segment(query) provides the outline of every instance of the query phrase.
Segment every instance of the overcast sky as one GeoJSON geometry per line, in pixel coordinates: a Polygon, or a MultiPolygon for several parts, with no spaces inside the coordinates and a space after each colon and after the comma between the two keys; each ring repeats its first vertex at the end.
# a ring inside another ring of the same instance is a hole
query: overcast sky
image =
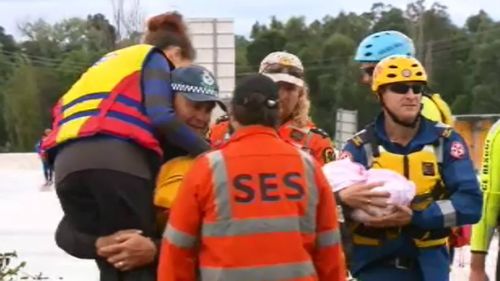
{"type": "MultiPolygon", "coordinates": [[[[320,19],[326,15],[336,15],[341,11],[352,11],[358,13],[368,11],[374,2],[383,2],[404,9],[409,1],[405,0],[276,0],[177,0],[173,1],[161,0],[141,0],[141,7],[147,17],[169,10],[176,9],[187,17],[215,17],[232,18],[235,23],[235,33],[247,35],[252,25],[256,21],[267,23],[271,15],[276,15],[278,19],[283,20],[295,15],[305,15],[308,22],[315,19],[320,19]]],[[[89,14],[102,13],[112,20],[112,9],[111,0],[0,0],[0,25],[6,29],[8,33],[18,35],[17,24],[24,21],[31,21],[42,18],[50,22],[55,22],[64,18],[73,17],[84,17],[89,14]]],[[[440,3],[446,5],[453,21],[458,25],[462,25],[468,16],[476,13],[481,9],[485,10],[496,20],[500,20],[500,1],[496,0],[439,0],[440,3]]],[[[433,1],[426,0],[429,6],[433,1]]]]}

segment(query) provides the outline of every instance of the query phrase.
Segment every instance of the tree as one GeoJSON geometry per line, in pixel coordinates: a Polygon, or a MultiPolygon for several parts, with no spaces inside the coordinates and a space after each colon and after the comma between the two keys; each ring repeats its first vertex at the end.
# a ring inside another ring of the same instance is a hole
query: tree
{"type": "MultiPolygon", "coordinates": [[[[380,109],[378,103],[367,87],[359,83],[359,65],[353,61],[353,55],[359,42],[370,33],[385,30],[398,30],[408,35],[414,40],[419,58],[424,64],[430,77],[430,86],[451,104],[454,113],[497,113],[500,103],[496,92],[500,85],[497,77],[500,70],[500,39],[500,22],[493,20],[484,10],[470,16],[463,27],[456,26],[451,20],[446,7],[438,3],[427,6],[425,0],[415,0],[403,10],[383,3],[375,3],[370,10],[360,14],[343,12],[336,15],[312,20],[309,25],[301,15],[282,21],[273,16],[268,24],[254,23],[249,39],[236,35],[236,76],[257,71],[262,59],[271,52],[285,50],[296,54],[303,62],[312,103],[312,116],[317,124],[333,133],[335,111],[339,108],[358,110],[360,127],[366,125],[380,109]]],[[[17,42],[0,27],[0,110],[5,118],[0,118],[0,151],[9,141],[15,150],[32,149],[33,141],[38,138],[42,127],[49,124],[52,105],[79,77],[82,73],[100,57],[111,50],[138,42],[144,22],[139,0],[111,0],[115,16],[111,21],[101,14],[89,15],[85,18],[69,18],[51,25],[42,19],[21,24],[19,28],[25,41],[17,42]],[[30,108],[29,112],[23,111],[18,109],[30,108]]]]}
{"type": "MultiPolygon", "coordinates": [[[[140,34],[144,28],[145,18],[144,13],[140,6],[140,0],[131,0],[130,2],[125,0],[110,0],[112,6],[113,12],[114,25],[116,29],[117,38],[120,42],[119,45],[121,46],[130,45],[132,40],[132,39],[136,40],[141,37],[136,34],[140,34]]],[[[138,41],[133,43],[139,43],[138,41]]]]}
{"type": "Polygon", "coordinates": [[[108,20],[103,14],[97,14],[93,15],[87,15],[87,22],[88,34],[90,41],[94,43],[93,49],[98,50],[110,50],[115,49],[118,35],[117,36],[116,29],[108,20]]]}
{"type": "Polygon", "coordinates": [[[65,19],[52,25],[40,20],[33,23],[24,23],[21,27],[28,40],[22,43],[23,48],[33,68],[35,81],[37,89],[41,114],[41,123],[47,127],[51,122],[51,109],[57,100],[78,78],[83,72],[104,54],[114,49],[116,37],[115,29],[102,14],[88,15],[86,19],[76,18],[65,19]]]}
{"type": "Polygon", "coordinates": [[[249,65],[247,59],[247,48],[250,43],[244,36],[240,36],[236,35],[235,38],[235,51],[236,55],[235,60],[236,73],[245,73],[250,72],[253,70],[252,69],[249,65]]]}
{"type": "Polygon", "coordinates": [[[18,66],[15,68],[11,78],[7,81],[5,91],[3,92],[4,110],[4,116],[8,133],[8,139],[14,151],[32,151],[35,144],[38,140],[42,132],[40,106],[39,103],[39,94],[36,81],[35,72],[30,62],[26,57],[18,56],[16,62],[18,66]]]}
{"type": "Polygon", "coordinates": [[[434,2],[428,9],[424,0],[417,0],[407,5],[405,10],[381,3],[375,3],[370,11],[359,14],[342,12],[335,16],[329,16],[306,25],[303,17],[293,17],[285,21],[279,21],[273,17],[268,25],[256,22],[252,28],[250,39],[245,50],[238,48],[238,52],[246,53],[247,60],[238,59],[238,73],[256,70],[262,58],[270,52],[285,49],[299,56],[305,66],[306,80],[310,90],[313,116],[316,123],[331,132],[334,128],[334,115],[337,108],[357,109],[359,113],[359,126],[365,126],[380,109],[377,101],[366,86],[359,84],[359,65],[351,60],[358,43],[368,34],[384,30],[397,30],[409,35],[415,42],[418,56],[425,65],[430,77],[430,86],[437,92],[460,113],[489,110],[486,106],[496,104],[494,99],[487,98],[497,87],[493,78],[485,84],[484,77],[492,77],[500,70],[494,53],[496,37],[485,38],[483,32],[489,32],[493,22],[484,11],[469,19],[465,28],[460,28],[452,22],[445,6],[434,2]],[[484,99],[484,104],[473,102],[478,98],[484,99]]]}
{"type": "MultiPolygon", "coordinates": [[[[18,47],[12,36],[5,33],[3,27],[0,27],[0,93],[4,91],[5,87],[5,83],[12,72],[14,64],[14,60],[15,54],[18,50],[18,47]]],[[[4,119],[0,117],[0,151],[3,151],[8,139],[4,119]]],[[[3,96],[4,95],[0,94],[0,113],[4,111],[4,105],[3,96]]]]}
{"type": "Polygon", "coordinates": [[[410,24],[409,20],[405,16],[403,10],[389,6],[388,5],[389,10],[382,10],[376,21],[374,21],[371,31],[375,32],[387,30],[393,30],[401,32],[405,34],[409,34],[410,30],[409,28],[410,24]]]}
{"type": "Polygon", "coordinates": [[[484,10],[480,10],[478,14],[476,15],[471,16],[466,20],[465,27],[468,31],[474,33],[478,32],[486,26],[490,26],[494,24],[494,22],[491,18],[484,10]]]}
{"type": "Polygon", "coordinates": [[[500,55],[498,51],[500,47],[500,24],[496,24],[489,26],[485,25],[480,29],[481,33],[477,32],[475,42],[470,59],[470,63],[472,67],[471,80],[471,91],[473,103],[470,108],[471,113],[497,113],[500,106],[500,98],[498,95],[498,90],[500,86],[500,82],[498,78],[498,72],[500,68],[500,55]]]}
{"type": "Polygon", "coordinates": [[[4,28],[0,26],[0,49],[7,52],[14,52],[18,51],[18,47],[12,35],[6,34],[4,28]]]}
{"type": "Polygon", "coordinates": [[[258,67],[261,61],[268,53],[276,51],[282,51],[286,43],[286,38],[283,32],[274,30],[269,30],[261,33],[248,45],[247,50],[247,60],[250,66],[254,70],[258,70],[258,67]]]}

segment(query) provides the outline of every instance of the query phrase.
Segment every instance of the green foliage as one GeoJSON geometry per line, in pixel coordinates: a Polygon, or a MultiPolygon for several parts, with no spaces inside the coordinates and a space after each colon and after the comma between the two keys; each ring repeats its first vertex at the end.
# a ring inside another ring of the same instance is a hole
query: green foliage
{"type": "MultiPolygon", "coordinates": [[[[35,144],[40,137],[44,128],[50,127],[52,107],[63,93],[68,90],[84,71],[104,54],[114,49],[117,43],[117,35],[114,27],[102,14],[90,15],[85,19],[79,18],[70,18],[54,24],[50,24],[42,20],[24,23],[20,26],[20,30],[26,40],[19,42],[15,42],[12,36],[5,34],[0,27],[0,113],[0,151],[32,151],[35,144]]],[[[132,38],[124,38],[120,43],[137,41],[137,34],[131,34],[132,38]]]]}
{"type": "MultiPolygon", "coordinates": [[[[272,16],[269,24],[254,23],[249,38],[235,36],[236,77],[257,71],[261,60],[272,51],[285,50],[300,56],[306,69],[306,78],[312,102],[311,114],[316,124],[333,134],[335,127],[335,113],[338,108],[358,110],[359,127],[365,126],[381,108],[367,86],[361,84],[359,66],[353,59],[357,44],[370,33],[385,30],[397,30],[409,35],[415,42],[417,53],[429,72],[431,88],[438,92],[452,107],[455,114],[480,113],[497,113],[500,106],[500,96],[496,92],[500,87],[500,51],[500,22],[496,22],[484,11],[470,16],[462,28],[452,23],[446,7],[438,3],[426,5],[425,0],[416,0],[403,9],[376,2],[366,12],[358,14],[344,12],[319,19],[307,19],[302,16],[293,17],[283,22],[272,16]]],[[[60,96],[67,91],[85,70],[104,54],[114,49],[137,43],[141,35],[136,29],[127,27],[128,21],[122,18],[120,26],[114,25],[101,13],[81,18],[71,18],[52,24],[39,20],[22,24],[20,30],[25,40],[18,42],[0,26],[0,131],[0,150],[31,151],[44,128],[51,125],[51,108],[60,96]]]]}
{"type": "Polygon", "coordinates": [[[335,111],[340,108],[358,110],[358,123],[360,128],[366,125],[380,109],[378,102],[367,86],[361,84],[359,66],[352,59],[358,43],[368,34],[384,30],[397,30],[409,35],[415,42],[418,57],[424,64],[430,75],[430,86],[442,96],[452,107],[455,113],[497,113],[500,106],[500,96],[494,92],[500,88],[498,76],[500,69],[500,23],[496,23],[483,11],[471,16],[463,27],[459,27],[452,23],[446,7],[436,2],[429,6],[422,0],[417,0],[408,4],[405,10],[381,3],[375,3],[368,12],[360,14],[340,12],[337,16],[327,16],[320,20],[315,20],[306,25],[304,17],[293,17],[281,23],[273,17],[269,26],[257,23],[252,27],[251,38],[245,51],[238,47],[238,52],[246,52],[247,66],[242,64],[243,60],[239,60],[237,74],[256,69],[261,60],[271,51],[284,50],[294,53],[300,57],[306,69],[306,79],[309,86],[312,103],[311,114],[316,124],[333,134],[335,127],[335,111]]]}
{"type": "Polygon", "coordinates": [[[21,264],[15,265],[11,265],[11,263],[12,259],[17,258],[17,254],[14,252],[10,253],[0,253],[0,280],[15,280],[12,278],[19,276],[21,269],[25,267],[26,263],[24,262],[19,263],[21,264]]]}
{"type": "MultiPolygon", "coordinates": [[[[0,280],[4,281],[25,280],[47,280],[50,278],[45,277],[43,273],[39,273],[34,275],[33,274],[29,274],[23,271],[26,266],[26,262],[23,261],[19,263],[14,263],[14,260],[18,258],[17,253],[15,252],[9,252],[7,253],[0,253],[0,280]]],[[[58,278],[61,280],[63,278],[58,278]]]]}
{"type": "Polygon", "coordinates": [[[8,140],[12,145],[12,151],[23,151],[32,150],[42,131],[41,122],[41,110],[39,102],[39,90],[36,79],[35,70],[29,62],[27,58],[19,56],[16,62],[19,66],[15,68],[10,78],[5,85],[6,89],[3,93],[4,109],[3,113],[6,122],[6,126],[8,133],[8,140]]]}

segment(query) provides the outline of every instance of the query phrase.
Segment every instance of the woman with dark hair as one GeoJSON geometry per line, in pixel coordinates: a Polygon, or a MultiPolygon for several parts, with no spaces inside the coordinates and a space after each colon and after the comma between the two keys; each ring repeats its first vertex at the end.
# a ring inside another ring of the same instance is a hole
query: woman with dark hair
{"type": "Polygon", "coordinates": [[[191,169],[186,175],[172,209],[163,239],[158,270],[158,281],[258,280],[345,281],[345,266],[341,247],[333,196],[317,162],[307,153],[281,139],[276,130],[279,123],[279,101],[278,86],[268,77],[259,74],[250,76],[237,85],[231,104],[231,123],[235,131],[231,139],[216,150],[196,158],[191,169]]]}
{"type": "Polygon", "coordinates": [[[175,66],[182,66],[193,60],[195,53],[187,34],[187,29],[179,13],[164,13],[149,20],[143,43],[109,53],[88,69],[58,102],[54,109],[54,121],[51,133],[44,140],[42,145],[55,169],[56,176],[55,180],[56,190],[65,215],[57,232],[58,243],[65,239],[89,238],[92,242],[70,253],[77,256],[96,259],[101,273],[101,280],[154,280],[154,266],[123,272],[115,268],[124,269],[124,260],[109,262],[97,255],[96,246],[104,240],[97,238],[133,228],[146,237],[156,237],[153,201],[154,180],[159,166],[165,159],[180,154],[197,155],[209,149],[208,143],[176,115],[173,105],[173,93],[169,74],[175,66]],[[66,238],[65,232],[70,232],[66,238]]]}

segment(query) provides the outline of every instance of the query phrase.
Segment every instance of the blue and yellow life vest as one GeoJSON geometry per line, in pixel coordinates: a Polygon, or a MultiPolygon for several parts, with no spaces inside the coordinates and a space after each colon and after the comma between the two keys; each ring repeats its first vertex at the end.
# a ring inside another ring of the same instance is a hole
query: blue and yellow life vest
{"type": "Polygon", "coordinates": [[[48,152],[70,141],[96,135],[109,135],[132,141],[141,146],[162,155],[159,143],[153,134],[153,128],[150,121],[145,112],[141,84],[141,73],[144,62],[152,52],[162,52],[150,45],[141,44],[121,49],[107,54],[85,72],[77,82],[60,98],[53,111],[54,119],[52,131],[43,141],[42,148],[48,152]]]}
{"type": "Polygon", "coordinates": [[[440,122],[453,127],[453,116],[450,108],[448,105],[441,97],[438,93],[433,93],[431,94],[427,94],[423,95],[422,100],[422,109],[421,114],[428,119],[436,122],[440,122]]]}
{"type": "MultiPolygon", "coordinates": [[[[363,147],[366,155],[368,168],[392,170],[404,176],[415,183],[416,187],[416,195],[411,204],[411,208],[416,211],[421,211],[425,209],[433,202],[439,200],[446,199],[448,195],[441,176],[441,167],[443,160],[443,147],[445,138],[449,137],[451,133],[451,128],[444,125],[441,135],[436,143],[426,145],[419,151],[413,152],[405,155],[392,153],[385,150],[379,143],[374,131],[373,125],[369,125],[367,129],[353,138],[352,141],[357,147],[363,147]]],[[[382,239],[393,239],[398,237],[403,231],[412,237],[416,245],[422,248],[445,245],[448,237],[450,233],[450,229],[440,230],[424,230],[412,225],[402,228],[398,228],[378,229],[365,226],[361,224],[355,224],[353,231],[353,243],[358,245],[379,246],[382,239]]]]}

